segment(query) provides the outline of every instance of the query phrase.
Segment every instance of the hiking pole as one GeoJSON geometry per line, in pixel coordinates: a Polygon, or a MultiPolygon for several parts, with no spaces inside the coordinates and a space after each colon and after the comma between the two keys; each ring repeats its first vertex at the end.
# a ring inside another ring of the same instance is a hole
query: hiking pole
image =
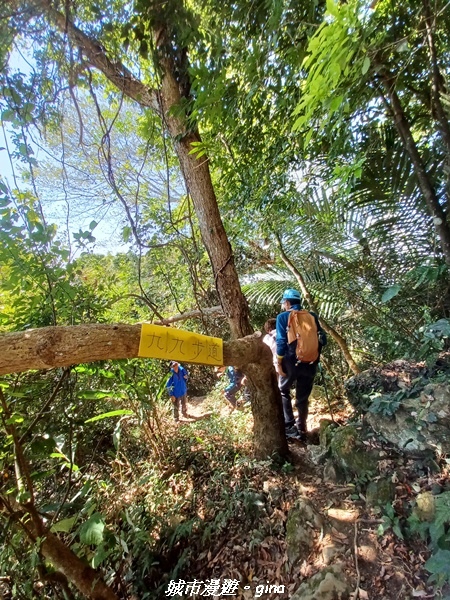
{"type": "Polygon", "coordinates": [[[329,398],[327,387],[324,374],[324,370],[323,370],[321,362],[318,363],[319,369],[320,373],[321,371],[323,385],[325,392],[326,397],[329,408],[331,419],[334,424],[336,422],[335,421],[329,398]]]}

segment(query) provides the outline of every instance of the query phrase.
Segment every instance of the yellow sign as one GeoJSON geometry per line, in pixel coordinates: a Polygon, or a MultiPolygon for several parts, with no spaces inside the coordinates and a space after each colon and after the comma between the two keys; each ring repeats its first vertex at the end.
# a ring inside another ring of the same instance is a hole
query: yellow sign
{"type": "Polygon", "coordinates": [[[139,349],[139,357],[145,357],[167,359],[183,362],[206,364],[217,366],[223,365],[223,344],[222,339],[203,335],[183,330],[162,326],[150,324],[142,324],[139,349]]]}

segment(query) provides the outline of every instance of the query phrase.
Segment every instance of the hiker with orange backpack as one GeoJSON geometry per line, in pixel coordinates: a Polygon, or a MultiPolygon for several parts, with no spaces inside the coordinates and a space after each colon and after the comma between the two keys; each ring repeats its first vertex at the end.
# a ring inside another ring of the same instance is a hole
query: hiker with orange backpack
{"type": "Polygon", "coordinates": [[[277,372],[280,377],[279,384],[282,400],[287,438],[296,438],[306,441],[308,408],[309,398],[313,385],[322,347],[327,343],[326,333],[321,327],[316,314],[302,309],[300,293],[294,289],[286,289],[283,295],[281,304],[283,311],[276,318],[277,372]],[[294,417],[291,400],[290,389],[295,382],[296,405],[298,412],[297,422],[294,417]]]}

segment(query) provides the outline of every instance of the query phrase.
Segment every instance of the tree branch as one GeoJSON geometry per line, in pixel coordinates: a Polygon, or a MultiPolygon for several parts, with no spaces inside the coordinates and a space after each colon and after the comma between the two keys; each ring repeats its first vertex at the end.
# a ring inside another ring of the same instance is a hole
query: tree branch
{"type": "Polygon", "coordinates": [[[155,321],[154,324],[161,325],[167,325],[167,324],[186,320],[192,318],[204,318],[202,317],[216,314],[223,317],[223,310],[221,306],[215,306],[211,307],[202,309],[194,310],[176,315],[160,321],[155,321]]]}
{"type": "MultiPolygon", "coordinates": [[[[138,358],[141,324],[130,325],[124,324],[89,324],[76,326],[56,327],[48,327],[21,332],[0,334],[0,342],[2,349],[0,357],[0,375],[22,372],[33,369],[48,369],[98,361],[132,358],[138,358]]],[[[264,352],[267,347],[262,341],[260,332],[243,338],[223,343],[223,365],[235,365],[238,369],[251,363],[258,363],[265,360],[264,352]]]]}
{"type": "Polygon", "coordinates": [[[160,112],[157,91],[146,86],[125,67],[121,61],[113,61],[109,59],[103,46],[88,36],[72,23],[66,16],[55,9],[50,0],[32,0],[30,6],[34,8],[36,13],[40,14],[45,13],[56,25],[60,31],[66,33],[73,44],[78,46],[90,64],[101,71],[114,85],[126,95],[145,107],[151,108],[159,114],[160,112]]]}

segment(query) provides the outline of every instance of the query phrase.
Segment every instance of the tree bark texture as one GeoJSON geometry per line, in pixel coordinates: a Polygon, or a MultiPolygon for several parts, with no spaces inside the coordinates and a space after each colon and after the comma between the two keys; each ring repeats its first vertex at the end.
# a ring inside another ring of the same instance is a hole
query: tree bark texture
{"type": "Polygon", "coordinates": [[[188,191],[191,196],[201,232],[202,239],[209,256],[213,271],[216,286],[224,313],[229,322],[233,338],[239,338],[250,334],[254,331],[251,326],[247,301],[242,293],[231,247],[221,218],[209,168],[209,162],[206,154],[199,158],[192,152],[196,144],[201,143],[201,137],[196,127],[188,123],[186,116],[181,113],[183,98],[180,91],[180,83],[175,75],[176,69],[173,59],[166,49],[171,46],[166,29],[155,30],[155,42],[158,54],[157,59],[162,71],[161,87],[159,97],[163,119],[172,139],[188,191]]]}
{"type": "MultiPolygon", "coordinates": [[[[141,325],[113,324],[91,324],[65,327],[49,327],[14,333],[7,333],[0,336],[0,375],[22,372],[33,369],[48,369],[104,360],[134,358],[138,357],[141,325]]],[[[232,365],[244,370],[248,377],[252,395],[252,405],[254,421],[254,450],[258,457],[265,458],[275,453],[281,456],[287,455],[288,449],[284,433],[281,400],[272,363],[271,353],[267,345],[263,343],[261,334],[257,332],[251,336],[223,343],[223,361],[225,365],[232,365]]]]}
{"type": "MultiPolygon", "coordinates": [[[[175,66],[171,57],[164,51],[170,45],[165,29],[155,32],[156,45],[159,49],[159,61],[163,73],[160,96],[162,114],[173,141],[184,178],[193,202],[204,244],[207,250],[213,270],[216,285],[223,311],[229,322],[233,339],[251,335],[253,331],[251,326],[247,301],[242,293],[231,247],[220,215],[210,173],[208,158],[204,155],[199,159],[192,153],[193,143],[201,143],[201,138],[197,129],[190,127],[185,118],[174,116],[174,108],[183,105],[179,82],[174,75],[175,66]]],[[[234,351],[230,364],[241,368],[247,377],[252,399],[252,410],[254,421],[254,449],[257,456],[262,457],[274,453],[284,457],[288,453],[280,394],[273,369],[269,348],[265,360],[246,357],[242,364],[235,358],[239,353],[234,351]]]]}
{"type": "Polygon", "coordinates": [[[79,591],[92,600],[120,600],[114,592],[102,579],[100,573],[92,568],[77,557],[57,536],[50,532],[46,532],[41,547],[41,551],[47,560],[60,572],[64,574],[69,582],[76,586],[79,591]]]}
{"type": "MultiPolygon", "coordinates": [[[[18,332],[1,334],[0,375],[23,372],[34,369],[49,369],[104,360],[138,358],[141,324],[130,325],[126,324],[87,324],[73,326],[47,327],[18,332]]],[[[224,364],[241,368],[251,362],[257,362],[261,357],[262,336],[258,333],[248,337],[223,343],[224,364]]]]}
{"type": "Polygon", "coordinates": [[[61,574],[88,599],[95,600],[120,600],[115,593],[103,580],[100,571],[95,570],[73,553],[67,545],[45,527],[34,506],[28,507],[20,505],[11,496],[6,503],[0,496],[0,510],[5,518],[11,519],[17,528],[21,528],[33,544],[40,540],[40,552],[50,562],[57,572],[61,574]],[[28,509],[29,518],[23,516],[28,509]]]}

